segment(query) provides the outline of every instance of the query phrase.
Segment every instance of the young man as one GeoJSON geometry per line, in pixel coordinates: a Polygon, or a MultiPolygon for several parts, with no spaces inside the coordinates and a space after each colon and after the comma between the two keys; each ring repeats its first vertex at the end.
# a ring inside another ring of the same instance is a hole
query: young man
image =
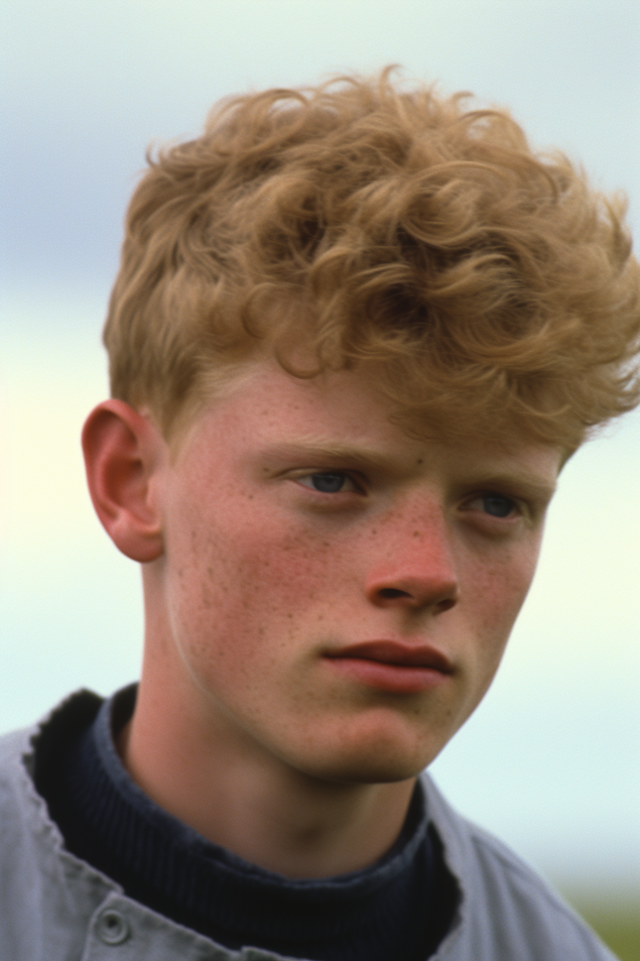
{"type": "Polygon", "coordinates": [[[83,435],[89,489],[99,518],[119,550],[142,564],[146,625],[142,680],[104,703],[89,691],[75,694],[34,730],[11,735],[3,741],[0,954],[7,961],[82,959],[304,959],[387,961],[594,961],[612,956],[511,852],[452,811],[423,771],[474,710],[491,682],[535,569],[545,514],[560,468],[593,427],[635,406],[640,388],[632,369],[640,332],[639,282],[619,204],[593,192],[566,158],[533,155],[519,127],[503,112],[467,110],[463,96],[444,99],[426,88],[402,93],[386,73],[372,83],[351,78],[308,91],[270,91],[224,104],[214,112],[203,136],[152,159],[130,205],[122,259],[105,331],[113,395],[90,414],[83,435]]]}

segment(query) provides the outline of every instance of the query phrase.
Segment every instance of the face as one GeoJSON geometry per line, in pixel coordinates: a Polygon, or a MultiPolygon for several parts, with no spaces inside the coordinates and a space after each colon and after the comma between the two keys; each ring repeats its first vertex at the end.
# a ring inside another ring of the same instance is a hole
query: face
{"type": "Polygon", "coordinates": [[[179,677],[187,700],[240,736],[255,750],[324,780],[374,783],[410,778],[426,766],[474,710],[489,686],[534,573],[546,507],[556,479],[561,454],[554,448],[522,443],[507,448],[411,439],[389,420],[389,404],[361,372],[340,372],[307,381],[294,378],[264,360],[202,412],[172,462],[166,457],[157,487],[163,517],[164,555],[152,564],[160,598],[149,643],[179,677]]]}

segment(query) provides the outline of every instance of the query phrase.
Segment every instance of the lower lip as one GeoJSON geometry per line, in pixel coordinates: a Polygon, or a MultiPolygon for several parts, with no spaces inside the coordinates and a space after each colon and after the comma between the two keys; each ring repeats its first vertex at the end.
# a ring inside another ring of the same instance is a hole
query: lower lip
{"type": "Polygon", "coordinates": [[[448,675],[438,670],[424,667],[396,665],[364,659],[343,657],[344,658],[327,658],[333,669],[346,677],[382,691],[401,694],[421,693],[435,688],[445,681],[448,675]]]}

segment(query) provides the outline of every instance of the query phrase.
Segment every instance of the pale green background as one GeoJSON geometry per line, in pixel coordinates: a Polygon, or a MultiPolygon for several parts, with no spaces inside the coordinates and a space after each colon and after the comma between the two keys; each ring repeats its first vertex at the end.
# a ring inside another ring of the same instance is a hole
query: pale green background
{"type": "MultiPolygon", "coordinates": [[[[124,207],[149,141],[198,133],[207,108],[220,96],[254,87],[306,83],[337,70],[373,71],[390,62],[402,63],[409,77],[440,79],[447,90],[470,89],[486,101],[510,105],[538,146],[557,145],[582,159],[598,184],[628,189],[636,231],[640,228],[640,8],[637,3],[440,0],[222,0],[215,2],[148,0],[16,0],[5,6],[3,27],[3,301],[1,313],[0,518],[0,730],[31,721],[68,691],[84,684],[105,694],[137,675],[142,621],[135,565],[118,555],[94,520],[83,481],[77,436],[85,413],[107,391],[99,331],[117,258],[124,207]]],[[[622,900],[640,892],[640,546],[640,416],[633,415],[609,437],[590,444],[567,466],[551,514],[540,569],[498,679],[485,703],[432,768],[457,806],[501,836],[563,886],[613,893],[622,900]]]]}

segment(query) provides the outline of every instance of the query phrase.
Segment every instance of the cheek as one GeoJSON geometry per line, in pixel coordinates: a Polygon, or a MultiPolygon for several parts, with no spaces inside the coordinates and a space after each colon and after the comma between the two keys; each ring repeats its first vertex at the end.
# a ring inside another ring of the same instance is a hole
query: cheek
{"type": "Polygon", "coordinates": [[[510,558],[486,563],[476,568],[467,593],[468,601],[464,618],[469,645],[467,649],[466,691],[456,723],[456,729],[470,716],[485,695],[498,669],[513,625],[527,593],[536,563],[524,562],[522,557],[516,552],[510,558]]]}
{"type": "Polygon", "coordinates": [[[497,624],[510,626],[515,619],[524,601],[532,578],[527,573],[512,569],[507,570],[503,569],[496,571],[493,577],[489,571],[479,599],[487,617],[492,617],[497,624]]]}
{"type": "Polygon", "coordinates": [[[243,673],[255,672],[256,661],[273,660],[300,626],[300,616],[303,611],[307,623],[323,620],[322,606],[332,594],[332,580],[339,576],[334,563],[334,553],[327,542],[311,538],[292,527],[259,518],[247,512],[240,524],[232,517],[229,524],[207,523],[192,517],[190,532],[185,523],[178,552],[184,562],[173,571],[173,617],[174,633],[181,648],[201,663],[235,665],[243,673]]]}
{"type": "Polygon", "coordinates": [[[474,606],[477,619],[478,637],[484,639],[482,646],[488,660],[490,669],[496,669],[514,623],[525,599],[535,571],[537,551],[521,552],[517,550],[509,551],[497,562],[484,565],[478,575],[474,606]]]}

